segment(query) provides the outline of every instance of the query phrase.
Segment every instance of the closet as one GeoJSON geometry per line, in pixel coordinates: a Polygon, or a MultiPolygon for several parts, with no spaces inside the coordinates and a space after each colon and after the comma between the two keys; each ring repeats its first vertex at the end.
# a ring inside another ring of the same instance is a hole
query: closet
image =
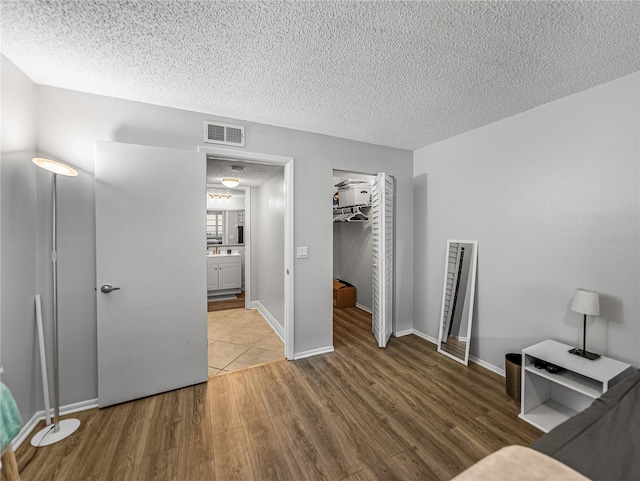
{"type": "Polygon", "coordinates": [[[333,208],[333,277],[350,284],[356,288],[356,305],[370,313],[372,308],[372,254],[371,223],[369,219],[371,208],[371,186],[375,176],[339,171],[334,171],[333,182],[334,187],[333,208]],[[358,191],[357,199],[354,191],[358,191]]]}
{"type": "Polygon", "coordinates": [[[393,309],[394,209],[394,185],[393,178],[384,173],[372,175],[334,170],[333,225],[333,277],[355,287],[356,291],[356,306],[372,314],[372,331],[380,347],[385,347],[392,331],[393,309]]]}

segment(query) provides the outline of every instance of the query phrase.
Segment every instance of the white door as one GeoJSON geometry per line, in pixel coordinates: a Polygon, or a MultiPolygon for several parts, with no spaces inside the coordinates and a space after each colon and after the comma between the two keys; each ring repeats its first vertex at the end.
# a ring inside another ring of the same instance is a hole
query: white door
{"type": "Polygon", "coordinates": [[[155,147],[107,142],[97,142],[95,172],[97,317],[98,367],[98,400],[101,407],[123,402],[206,381],[207,377],[207,342],[206,201],[206,166],[204,154],[200,153],[155,147]]]}
{"type": "Polygon", "coordinates": [[[386,346],[392,332],[393,310],[393,212],[394,204],[393,179],[385,173],[379,173],[374,180],[372,188],[372,207],[371,211],[372,221],[373,278],[372,307],[372,330],[380,348],[386,346]]]}

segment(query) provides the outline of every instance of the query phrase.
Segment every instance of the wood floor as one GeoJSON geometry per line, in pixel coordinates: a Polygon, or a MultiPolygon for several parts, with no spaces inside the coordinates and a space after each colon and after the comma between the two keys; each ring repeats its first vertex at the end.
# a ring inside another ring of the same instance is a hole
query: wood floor
{"type": "Polygon", "coordinates": [[[232,309],[241,308],[245,307],[245,291],[244,291],[236,295],[236,299],[223,300],[217,301],[212,301],[207,303],[207,311],[210,312],[232,309]]]}
{"type": "Polygon", "coordinates": [[[38,449],[35,458],[25,467],[34,450],[26,440],[16,453],[23,481],[56,480],[177,480],[295,480],[447,480],[489,453],[509,444],[529,444],[542,433],[518,418],[518,405],[505,394],[503,378],[472,363],[469,368],[436,352],[434,345],[413,335],[391,339],[387,349],[378,349],[371,334],[370,315],[356,308],[334,310],[334,352],[296,361],[280,361],[211,378],[207,383],[108,408],[75,414],[83,423],[76,433],[62,442],[38,449]]]}

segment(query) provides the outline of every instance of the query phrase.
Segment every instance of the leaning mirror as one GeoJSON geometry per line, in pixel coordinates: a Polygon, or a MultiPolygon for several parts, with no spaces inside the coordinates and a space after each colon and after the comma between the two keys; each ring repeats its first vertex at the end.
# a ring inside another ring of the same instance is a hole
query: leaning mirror
{"type": "Polygon", "coordinates": [[[447,246],[441,316],[441,323],[439,335],[438,351],[468,366],[469,349],[475,292],[475,285],[477,261],[477,241],[462,241],[448,240],[447,246]]]}

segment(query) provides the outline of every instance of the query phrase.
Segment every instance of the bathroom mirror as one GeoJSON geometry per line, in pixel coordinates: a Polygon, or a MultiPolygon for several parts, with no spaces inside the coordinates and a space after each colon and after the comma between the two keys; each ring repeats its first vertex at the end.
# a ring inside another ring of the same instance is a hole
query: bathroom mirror
{"type": "Polygon", "coordinates": [[[477,241],[468,241],[448,240],[445,262],[445,271],[441,313],[441,323],[439,335],[438,351],[468,366],[469,349],[475,292],[475,285],[477,262],[477,241]]]}
{"type": "Polygon", "coordinates": [[[245,210],[228,210],[226,211],[207,211],[207,245],[237,245],[244,244],[244,220],[245,210]]]}

